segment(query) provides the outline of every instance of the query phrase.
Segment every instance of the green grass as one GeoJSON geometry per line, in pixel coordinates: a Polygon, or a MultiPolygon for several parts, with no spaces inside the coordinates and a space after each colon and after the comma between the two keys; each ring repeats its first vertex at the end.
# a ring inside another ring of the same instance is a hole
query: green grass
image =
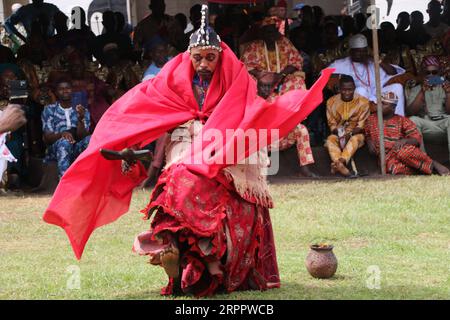
{"type": "MultiPolygon", "coordinates": [[[[315,182],[270,185],[277,206],[271,212],[275,235],[282,287],[264,292],[239,292],[228,295],[217,295],[218,299],[450,299],[450,178],[432,177],[412,177],[400,179],[315,182]],[[309,243],[324,241],[334,244],[339,266],[335,277],[328,280],[318,280],[310,277],[304,266],[309,243]],[[381,289],[368,289],[366,282],[370,277],[368,266],[378,266],[381,273],[381,289]]],[[[134,255],[130,250],[135,235],[148,228],[149,223],[140,219],[139,209],[145,207],[149,192],[138,191],[134,196],[130,213],[114,223],[95,231],[88,244],[83,258],[79,263],[74,257],[68,241],[62,229],[43,223],[41,217],[50,197],[0,197],[0,299],[165,299],[159,295],[160,288],[166,284],[166,278],[161,268],[148,265],[145,258],[134,255]],[[67,283],[70,279],[70,266],[80,267],[81,285],[80,290],[68,290],[67,283]]]]}

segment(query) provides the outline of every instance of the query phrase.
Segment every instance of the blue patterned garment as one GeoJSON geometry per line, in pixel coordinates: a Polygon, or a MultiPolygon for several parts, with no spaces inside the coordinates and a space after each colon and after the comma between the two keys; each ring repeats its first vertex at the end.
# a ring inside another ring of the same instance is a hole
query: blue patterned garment
{"type": "MultiPolygon", "coordinates": [[[[88,136],[75,144],[71,144],[66,140],[61,138],[53,144],[47,148],[46,156],[44,160],[45,164],[52,161],[57,161],[59,177],[61,178],[63,175],[78,156],[82,152],[87,148],[90,140],[90,136],[88,136]]],[[[74,108],[64,109],[57,101],[57,103],[46,106],[42,114],[43,132],[60,133],[74,129],[76,129],[78,122],[77,113],[74,108]]],[[[87,109],[86,111],[84,120],[86,129],[89,130],[90,124],[90,115],[87,109]]]]}

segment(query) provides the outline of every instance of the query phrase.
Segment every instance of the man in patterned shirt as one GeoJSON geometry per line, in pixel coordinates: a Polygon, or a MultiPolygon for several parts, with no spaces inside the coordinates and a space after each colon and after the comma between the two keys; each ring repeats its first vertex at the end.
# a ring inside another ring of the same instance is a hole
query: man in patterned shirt
{"type": "MultiPolygon", "coordinates": [[[[291,42],[277,30],[277,25],[281,20],[277,17],[266,17],[262,24],[262,33],[264,36],[264,40],[256,40],[250,43],[242,55],[241,59],[247,68],[250,74],[257,80],[259,88],[259,95],[269,101],[273,101],[279,96],[295,89],[305,89],[304,74],[302,70],[303,64],[303,59],[291,42]]],[[[296,145],[299,162],[299,175],[306,177],[318,177],[315,173],[310,170],[309,166],[315,163],[310,143],[310,138],[308,130],[303,124],[298,124],[298,126],[286,137],[269,147],[272,151],[277,150],[282,151],[296,145]]]]}
{"type": "Polygon", "coordinates": [[[42,114],[43,132],[44,141],[48,146],[46,156],[43,162],[57,161],[59,177],[61,178],[79,154],[86,149],[89,143],[90,137],[89,126],[90,128],[90,115],[87,109],[81,105],[72,105],[72,87],[69,79],[61,79],[56,82],[55,91],[57,98],[57,102],[46,106],[42,114]]]}
{"type": "MultiPolygon", "coordinates": [[[[431,158],[419,148],[422,141],[422,137],[415,124],[408,118],[395,114],[395,109],[398,102],[398,98],[394,92],[387,92],[382,96],[383,119],[384,125],[386,161],[386,172],[395,175],[411,175],[416,173],[431,174],[435,172],[440,175],[449,175],[450,171],[444,166],[431,158]]],[[[367,121],[365,129],[366,141],[370,151],[379,157],[380,153],[378,119],[376,114],[372,114],[367,121]]]]}

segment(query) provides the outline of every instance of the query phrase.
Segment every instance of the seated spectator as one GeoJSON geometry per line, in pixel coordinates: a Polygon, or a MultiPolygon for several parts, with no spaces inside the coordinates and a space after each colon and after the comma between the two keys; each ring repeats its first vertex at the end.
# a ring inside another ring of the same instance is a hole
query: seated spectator
{"type": "MultiPolygon", "coordinates": [[[[269,146],[268,147],[268,151],[283,151],[288,149],[295,145],[297,150],[297,154],[299,163],[299,175],[306,177],[317,177],[317,174],[313,173],[309,168],[309,165],[313,164],[314,160],[310,143],[310,137],[307,129],[303,124],[299,124],[287,136],[269,146]]],[[[273,80],[270,78],[274,75],[269,75],[258,80],[258,95],[267,100],[270,101],[274,100],[276,96],[272,96],[273,86],[273,80]]]]}
{"type": "Polygon", "coordinates": [[[433,0],[428,3],[427,12],[430,18],[428,22],[424,26],[426,32],[433,38],[441,38],[449,30],[449,26],[441,21],[442,6],[440,2],[436,0],[433,0]]]}
{"type": "Polygon", "coordinates": [[[149,55],[152,61],[152,63],[145,72],[143,80],[144,81],[154,78],[159,72],[165,64],[169,61],[171,57],[169,55],[168,49],[168,45],[163,39],[156,35],[153,40],[148,43],[146,47],[146,51],[149,50],[149,55]]]}
{"type": "Polygon", "coordinates": [[[103,59],[101,60],[102,68],[96,71],[96,76],[101,80],[107,83],[115,92],[113,102],[120,98],[124,94],[140,82],[140,78],[136,74],[133,68],[134,66],[130,59],[125,58],[121,58],[118,46],[114,43],[107,43],[103,49],[103,59]]]}
{"type": "MultiPolygon", "coordinates": [[[[254,76],[261,85],[270,87],[269,94],[263,97],[270,100],[291,90],[298,89],[305,89],[304,75],[302,71],[302,58],[299,53],[288,39],[280,34],[277,29],[277,22],[280,19],[276,17],[268,17],[262,23],[261,34],[264,40],[257,40],[250,43],[243,54],[241,59],[244,63],[252,76],[254,76]]],[[[307,166],[315,162],[314,161],[309,141],[309,133],[305,126],[299,124],[295,130],[287,137],[281,140],[278,150],[284,150],[296,144],[300,161],[301,173],[306,176],[310,177],[314,175],[307,166]]]]}
{"type": "Polygon", "coordinates": [[[351,159],[359,148],[364,145],[364,130],[365,122],[370,114],[369,105],[369,101],[365,98],[355,93],[356,86],[352,77],[343,75],[339,80],[340,93],[330,98],[327,102],[327,115],[328,123],[331,133],[325,145],[332,161],[331,166],[331,171],[333,175],[337,172],[345,176],[349,176],[350,172],[347,167],[351,159]]]}
{"type": "MultiPolygon", "coordinates": [[[[350,56],[346,58],[340,59],[331,64],[329,68],[335,68],[335,77],[339,74],[343,74],[351,76],[354,80],[356,85],[356,93],[366,98],[371,102],[376,103],[376,90],[375,67],[373,59],[369,57],[367,37],[359,34],[352,37],[349,42],[350,52],[350,56]]],[[[382,62],[381,61],[380,67],[381,84],[384,92],[391,91],[395,92],[400,99],[397,105],[396,114],[404,115],[404,97],[403,86],[400,84],[385,85],[395,75],[403,74],[405,70],[398,66],[382,62]]]]}
{"type": "Polygon", "coordinates": [[[412,121],[416,124],[419,131],[423,136],[426,143],[430,142],[435,143],[447,142],[450,150],[450,82],[444,80],[441,73],[441,67],[438,58],[434,56],[429,56],[424,58],[421,67],[422,67],[423,83],[412,88],[407,96],[407,113],[412,121]]]}
{"type": "Polygon", "coordinates": [[[99,79],[93,74],[87,71],[85,59],[75,52],[69,56],[70,64],[68,70],[68,75],[71,80],[72,88],[73,93],[77,93],[82,96],[84,95],[87,97],[86,106],[89,111],[91,119],[91,131],[93,131],[103,115],[108,109],[115,94],[115,91],[103,81],[99,79]]]}
{"type": "Polygon", "coordinates": [[[303,62],[302,57],[290,41],[279,33],[275,25],[279,19],[275,17],[270,17],[265,19],[262,25],[261,32],[263,40],[257,40],[250,43],[242,55],[241,59],[246,66],[250,74],[258,80],[271,74],[272,85],[274,89],[270,95],[274,97],[294,89],[305,89],[304,73],[302,72],[303,62]]]}
{"type": "MultiPolygon", "coordinates": [[[[386,92],[382,98],[382,106],[384,126],[386,161],[386,172],[395,175],[411,175],[417,173],[421,173],[431,175],[434,171],[440,175],[449,175],[449,171],[446,167],[430,158],[427,154],[420,149],[422,138],[419,131],[414,123],[408,118],[395,114],[396,106],[399,100],[394,92],[386,92]]],[[[372,114],[367,120],[365,129],[366,141],[371,153],[380,156],[380,137],[378,123],[378,118],[376,114],[372,114]]]]}
{"type": "Polygon", "coordinates": [[[90,127],[90,114],[82,105],[72,106],[72,87],[69,79],[62,78],[56,82],[55,91],[57,98],[57,103],[46,106],[42,114],[42,118],[44,137],[44,141],[48,146],[44,162],[57,161],[59,178],[61,178],[82,151],[86,149],[89,143],[90,137],[89,129],[90,127]]]}

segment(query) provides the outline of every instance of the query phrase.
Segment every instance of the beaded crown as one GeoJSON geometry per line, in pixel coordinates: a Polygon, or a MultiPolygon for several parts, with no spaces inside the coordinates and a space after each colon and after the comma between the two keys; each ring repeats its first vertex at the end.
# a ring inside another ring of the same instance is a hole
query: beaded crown
{"type": "Polygon", "coordinates": [[[218,34],[209,26],[208,21],[208,5],[202,5],[201,15],[202,15],[200,28],[193,33],[190,38],[189,44],[188,51],[195,47],[209,48],[218,50],[219,52],[222,51],[221,45],[221,40],[218,34]]]}

